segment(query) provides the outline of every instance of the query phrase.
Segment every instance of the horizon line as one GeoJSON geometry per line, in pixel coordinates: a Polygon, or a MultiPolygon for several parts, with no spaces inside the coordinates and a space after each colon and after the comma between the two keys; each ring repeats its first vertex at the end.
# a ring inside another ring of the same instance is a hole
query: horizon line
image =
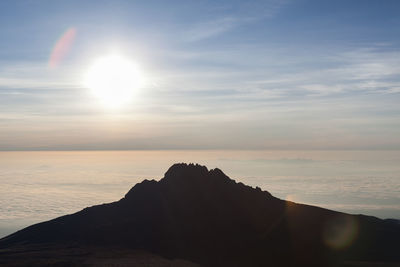
{"type": "Polygon", "coordinates": [[[400,148],[309,148],[305,149],[295,148],[291,149],[287,148],[258,148],[260,149],[252,148],[161,148],[159,149],[153,148],[138,149],[140,148],[136,149],[0,149],[0,152],[95,152],[130,151],[400,151],[400,148]]]}

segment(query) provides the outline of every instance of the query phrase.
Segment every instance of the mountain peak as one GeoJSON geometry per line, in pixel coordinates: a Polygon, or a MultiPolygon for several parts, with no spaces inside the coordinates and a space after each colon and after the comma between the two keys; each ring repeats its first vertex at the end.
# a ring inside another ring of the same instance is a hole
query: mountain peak
{"type": "Polygon", "coordinates": [[[178,163],[173,165],[167,170],[167,171],[164,176],[164,179],[172,178],[179,178],[185,176],[201,175],[205,175],[209,172],[206,166],[203,166],[198,164],[190,163],[191,164],[183,163],[178,163]]]}
{"type": "Polygon", "coordinates": [[[377,260],[399,260],[397,245],[400,235],[400,227],[395,223],[365,216],[354,216],[306,205],[288,202],[276,198],[266,191],[235,182],[218,169],[208,169],[203,165],[179,163],[171,166],[160,181],[146,180],[134,186],[120,201],[91,207],[76,213],[31,226],[0,240],[0,249],[20,244],[34,245],[43,243],[57,245],[77,244],[81,246],[119,247],[126,248],[143,249],[171,258],[182,258],[209,266],[331,266],[332,259],[377,260]],[[338,242],[347,248],[342,250],[330,245],[332,240],[338,242]],[[342,239],[354,230],[354,240],[342,239]]]}
{"type": "Polygon", "coordinates": [[[169,168],[162,179],[158,182],[154,180],[145,180],[131,188],[125,196],[125,199],[135,199],[140,194],[148,194],[150,190],[154,193],[154,189],[157,188],[157,192],[168,190],[173,190],[175,196],[179,195],[184,192],[189,193],[193,195],[206,193],[211,191],[225,188],[229,190],[229,189],[222,185],[233,184],[237,184],[227,176],[218,168],[208,170],[207,166],[191,163],[176,163],[169,168]]]}
{"type": "Polygon", "coordinates": [[[234,181],[227,176],[218,168],[208,170],[206,166],[201,165],[192,163],[186,164],[188,163],[178,163],[171,166],[165,174],[163,179],[160,180],[164,183],[181,183],[179,182],[188,183],[206,183],[211,180],[217,180],[226,182],[230,182],[234,181]]]}

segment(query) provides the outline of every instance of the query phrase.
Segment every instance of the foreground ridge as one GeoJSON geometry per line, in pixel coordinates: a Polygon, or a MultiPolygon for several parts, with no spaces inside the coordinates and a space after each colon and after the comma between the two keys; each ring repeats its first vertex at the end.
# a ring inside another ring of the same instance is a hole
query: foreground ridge
{"type": "MultiPolygon", "coordinates": [[[[0,264],[16,263],[15,251],[25,251],[38,246],[45,251],[60,247],[64,250],[71,246],[86,249],[119,248],[111,251],[146,251],[152,255],[157,255],[171,259],[181,258],[191,262],[207,266],[359,266],[360,262],[393,264],[400,262],[397,243],[400,237],[400,224],[394,220],[381,220],[374,217],[360,215],[356,216],[311,206],[299,204],[274,198],[269,192],[236,182],[228,177],[218,168],[209,170],[204,165],[179,163],[171,166],[161,180],[145,180],[131,188],[121,200],[111,203],[86,208],[79,212],[28,227],[0,240],[0,264]]],[[[87,263],[89,257],[78,259],[87,263]]]]}

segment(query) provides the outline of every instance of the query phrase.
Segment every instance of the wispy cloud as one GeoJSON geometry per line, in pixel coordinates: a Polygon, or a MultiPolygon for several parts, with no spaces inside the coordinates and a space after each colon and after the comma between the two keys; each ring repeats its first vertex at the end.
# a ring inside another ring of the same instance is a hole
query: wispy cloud
{"type": "MultiPolygon", "coordinates": [[[[279,72],[272,70],[266,70],[265,76],[273,78],[248,81],[265,90],[275,90],[275,88],[280,88],[290,94],[297,92],[307,95],[322,96],[342,94],[358,92],[359,93],[376,93],[381,94],[398,93],[400,85],[400,53],[396,52],[379,51],[361,49],[345,52],[338,52],[327,59],[324,55],[317,55],[311,67],[306,67],[297,68],[295,64],[288,63],[285,73],[279,72]],[[317,69],[313,66],[320,66],[317,69]]],[[[282,61],[287,60],[282,56],[282,61]]]]}
{"type": "Polygon", "coordinates": [[[212,21],[202,22],[195,25],[191,29],[184,33],[184,40],[191,42],[198,41],[219,35],[230,30],[236,26],[240,24],[240,22],[238,19],[231,17],[226,17],[224,18],[220,18],[212,21]]]}
{"type": "Polygon", "coordinates": [[[46,63],[38,62],[2,62],[0,65],[0,94],[5,89],[29,89],[33,90],[38,89],[56,89],[77,88],[79,79],[74,72],[72,68],[66,67],[61,69],[53,70],[49,69],[46,63]]]}
{"type": "Polygon", "coordinates": [[[189,42],[193,42],[202,40],[217,36],[230,31],[237,27],[247,24],[250,24],[267,18],[271,18],[276,15],[281,8],[289,1],[281,0],[282,1],[274,0],[270,0],[268,1],[241,1],[234,3],[230,3],[226,6],[222,5],[218,7],[219,11],[223,11],[226,15],[221,17],[211,18],[189,25],[189,27],[183,34],[183,40],[189,42]]]}

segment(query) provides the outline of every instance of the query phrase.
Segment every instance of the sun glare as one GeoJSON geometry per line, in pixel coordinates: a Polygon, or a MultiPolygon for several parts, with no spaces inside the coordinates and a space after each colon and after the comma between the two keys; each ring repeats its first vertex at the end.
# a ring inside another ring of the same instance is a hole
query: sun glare
{"type": "Polygon", "coordinates": [[[89,88],[96,97],[106,106],[114,108],[122,106],[132,100],[135,93],[139,88],[143,86],[143,76],[140,72],[138,66],[129,60],[118,55],[110,55],[97,59],[89,69],[85,79],[85,86],[89,88]]]}

